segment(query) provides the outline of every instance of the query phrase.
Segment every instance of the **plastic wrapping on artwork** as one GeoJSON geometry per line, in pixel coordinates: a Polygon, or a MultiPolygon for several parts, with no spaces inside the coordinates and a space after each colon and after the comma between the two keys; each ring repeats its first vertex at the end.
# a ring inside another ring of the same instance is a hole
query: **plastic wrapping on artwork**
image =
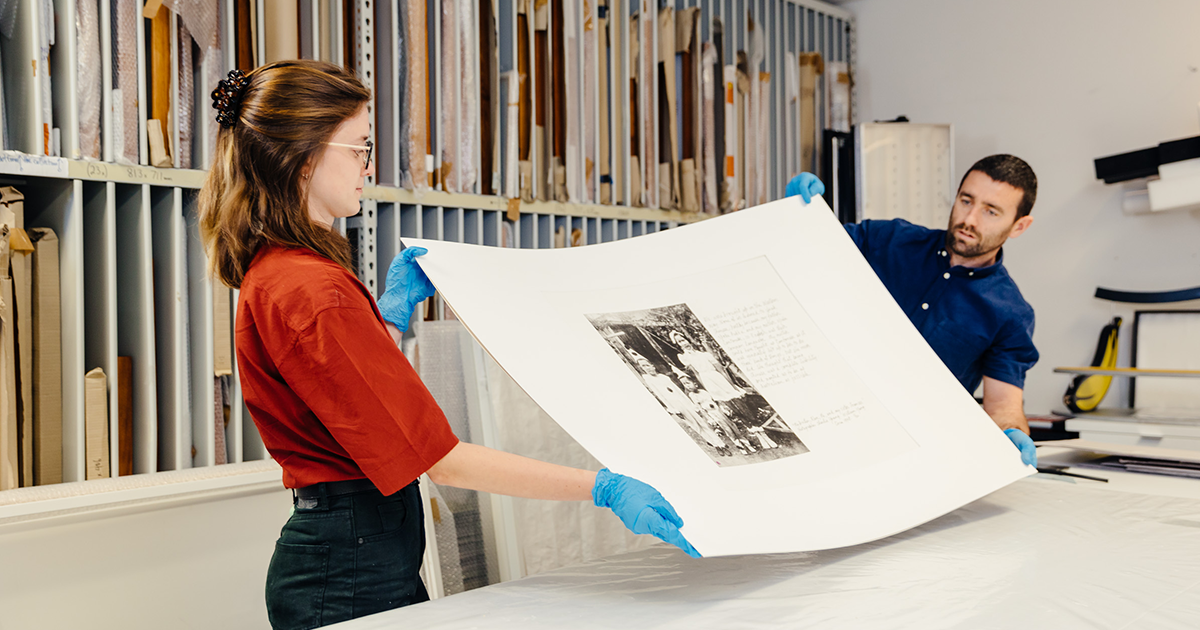
{"type": "Polygon", "coordinates": [[[649,15],[639,21],[640,31],[640,39],[636,40],[640,45],[641,76],[639,80],[643,131],[641,135],[644,149],[641,159],[644,174],[643,185],[646,195],[643,201],[647,207],[658,207],[659,197],[657,179],[658,157],[655,150],[655,138],[657,138],[656,117],[657,85],[653,36],[655,23],[653,15],[649,15]]]}
{"type": "MultiPolygon", "coordinates": [[[[598,87],[596,14],[595,0],[583,0],[583,34],[584,45],[582,82],[583,86],[583,151],[582,156],[584,181],[580,192],[580,199],[584,204],[599,200],[595,186],[596,179],[594,173],[597,163],[596,134],[593,130],[597,119],[598,98],[596,94],[598,87]]],[[[607,77],[599,73],[599,81],[607,81],[607,77]]]]}
{"type": "Polygon", "coordinates": [[[35,72],[41,94],[41,104],[43,128],[43,148],[46,155],[59,155],[52,131],[54,127],[51,68],[49,60],[50,50],[55,44],[54,10],[52,0],[41,0],[42,17],[40,24],[41,29],[37,60],[39,71],[35,72]]]}
{"type": "Polygon", "coordinates": [[[441,81],[440,99],[441,181],[446,192],[469,192],[475,180],[474,148],[477,111],[475,105],[475,61],[477,57],[476,36],[472,30],[473,16],[471,4],[460,0],[442,0],[441,81]]]}
{"type": "Polygon", "coordinates": [[[708,214],[718,214],[718,185],[717,172],[715,108],[724,105],[714,103],[716,51],[712,43],[706,41],[703,46],[701,78],[701,89],[703,105],[703,184],[702,189],[703,211],[708,214]]]}
{"type": "MultiPolygon", "coordinates": [[[[1067,481],[1034,479],[1021,481],[910,531],[863,545],[817,552],[693,559],[666,545],[619,555],[356,622],[353,630],[412,627],[436,630],[467,627],[494,630],[538,630],[554,628],[651,628],[662,630],[705,628],[792,628],[974,630],[1042,629],[1071,630],[1150,628],[1157,630],[1193,630],[1200,615],[1200,593],[1196,588],[1196,558],[1200,556],[1200,504],[1197,500],[1091,489],[1067,481]]],[[[752,506],[732,506],[748,514],[746,536],[754,535],[752,506]]]]}
{"type": "Polygon", "coordinates": [[[757,105],[759,109],[759,114],[757,118],[758,127],[757,134],[759,141],[755,146],[758,153],[756,161],[758,168],[756,172],[757,182],[755,187],[757,195],[756,204],[766,204],[772,197],[768,188],[768,173],[773,167],[769,158],[769,153],[771,145],[770,86],[771,74],[766,72],[759,72],[759,96],[757,105]]]}
{"type": "Polygon", "coordinates": [[[112,101],[114,128],[114,160],[120,163],[138,164],[140,133],[139,134],[137,29],[141,26],[137,0],[116,0],[112,5],[113,12],[115,59],[114,97],[112,101]]]}
{"type": "Polygon", "coordinates": [[[500,79],[501,91],[505,105],[504,109],[505,141],[503,148],[503,167],[504,181],[502,195],[511,199],[520,196],[519,141],[519,80],[517,71],[513,70],[502,74],[500,79]]]}
{"type": "Polygon", "coordinates": [[[480,110],[478,106],[480,99],[476,78],[479,62],[478,34],[474,29],[474,4],[463,0],[458,12],[459,72],[461,76],[459,102],[460,127],[459,132],[458,192],[472,192],[478,175],[478,166],[475,156],[478,142],[477,133],[479,126],[480,110]]]}
{"type": "MultiPolygon", "coordinates": [[[[439,539],[439,550],[443,546],[440,541],[452,535],[447,531],[438,532],[442,506],[453,514],[453,519],[440,525],[443,530],[452,529],[458,553],[439,558],[443,573],[458,577],[462,585],[460,590],[476,588],[500,581],[490,502],[478,492],[445,486],[436,486],[436,492],[443,499],[435,518],[435,533],[439,539]]],[[[421,322],[417,334],[420,357],[419,370],[421,378],[444,414],[456,436],[463,442],[480,443],[483,437],[473,434],[464,378],[462,340],[464,330],[456,320],[435,322],[421,322]]]]}
{"type": "MultiPolygon", "coordinates": [[[[628,531],[609,510],[596,507],[589,502],[560,502],[513,498],[523,564],[527,576],[649,546],[657,542],[649,536],[637,536],[628,531]]],[[[485,355],[488,389],[499,441],[508,452],[561,465],[596,471],[603,466],[571,437],[526,394],[489,356],[485,355]]]]}
{"type": "Polygon", "coordinates": [[[565,149],[563,166],[564,170],[563,185],[565,196],[559,195],[558,200],[577,202],[581,199],[580,159],[581,155],[581,131],[584,126],[580,116],[582,83],[579,68],[580,54],[578,42],[578,12],[580,7],[576,2],[568,1],[562,3],[561,10],[563,15],[565,64],[566,68],[565,82],[566,94],[565,149]]]}
{"type": "Polygon", "coordinates": [[[425,488],[430,500],[431,515],[434,525],[434,536],[436,543],[443,593],[449,595],[464,592],[464,578],[455,515],[437,485],[431,483],[425,488]]]}
{"type": "MultiPolygon", "coordinates": [[[[662,209],[676,209],[680,207],[680,188],[678,180],[679,151],[678,114],[677,106],[681,99],[677,92],[676,76],[675,13],[672,7],[658,9],[657,20],[657,62],[658,68],[650,85],[654,86],[658,96],[657,105],[658,111],[656,120],[660,126],[658,148],[658,207],[662,209]]],[[[648,141],[652,142],[653,136],[649,136],[648,141]]]]}
{"type": "Polygon", "coordinates": [[[193,146],[192,142],[194,87],[194,81],[192,69],[192,36],[184,24],[180,22],[178,36],[178,88],[176,113],[178,129],[178,145],[175,150],[178,168],[192,168],[192,158],[193,146]]]}
{"type": "MultiPolygon", "coordinates": [[[[201,93],[206,97],[224,77],[219,24],[220,12],[218,0],[163,0],[163,5],[178,15],[182,23],[180,34],[180,97],[188,104],[177,109],[181,111],[179,123],[181,151],[180,168],[203,167],[196,163],[191,150],[195,145],[192,141],[194,124],[191,119],[194,110],[191,102],[194,97],[190,41],[184,35],[184,29],[196,43],[201,52],[201,59],[205,62],[201,93]],[[186,51],[187,63],[182,59],[186,51]]],[[[215,148],[218,125],[206,101],[199,107],[201,124],[198,131],[206,136],[207,146],[215,148]]]]}
{"type": "Polygon", "coordinates": [[[751,20],[749,30],[750,40],[748,64],[745,70],[745,77],[748,82],[748,91],[747,112],[743,129],[749,132],[745,141],[745,163],[743,187],[746,192],[744,197],[746,207],[758,205],[763,194],[759,187],[764,180],[758,175],[766,171],[767,165],[761,162],[763,153],[758,150],[762,145],[769,144],[769,136],[762,135],[763,125],[761,120],[765,98],[760,77],[760,70],[763,66],[764,48],[762,26],[751,20]]]}
{"type": "Polygon", "coordinates": [[[738,170],[743,169],[745,164],[740,161],[739,115],[737,105],[738,97],[738,71],[735,65],[727,65],[723,68],[725,136],[725,163],[719,167],[722,180],[720,208],[723,213],[737,210],[740,206],[740,191],[737,176],[738,170]]]}
{"type": "Polygon", "coordinates": [[[98,6],[94,0],[80,0],[76,6],[76,17],[78,57],[78,101],[80,157],[84,159],[101,159],[100,131],[102,102],[102,80],[98,6]]]}
{"type": "Polygon", "coordinates": [[[459,77],[460,51],[457,38],[460,28],[458,22],[458,0],[441,0],[441,53],[438,61],[441,80],[438,106],[439,114],[438,131],[441,147],[439,179],[444,190],[448,192],[460,192],[458,172],[460,144],[459,115],[460,104],[456,92],[456,84],[459,77]]]}
{"type": "Polygon", "coordinates": [[[219,20],[220,16],[218,0],[163,0],[163,5],[179,16],[183,23],[202,51],[211,48],[220,49],[219,20]]]}
{"type": "Polygon", "coordinates": [[[427,54],[426,5],[425,0],[400,0],[398,44],[401,61],[400,66],[400,177],[402,186],[411,190],[423,191],[429,188],[429,174],[427,168],[428,140],[427,54]]]}
{"type": "MultiPolygon", "coordinates": [[[[447,417],[456,435],[465,442],[482,443],[482,437],[473,433],[469,414],[468,389],[464,381],[463,356],[481,356],[484,364],[474,366],[486,375],[486,400],[475,401],[487,407],[494,422],[496,443],[508,452],[548,462],[592,470],[602,467],[533,401],[486,353],[473,354],[477,345],[458,321],[422,322],[417,331],[420,354],[419,371],[422,378],[447,417]]],[[[513,498],[517,541],[525,574],[530,575],[626,551],[644,548],[654,543],[653,537],[632,535],[609,510],[595,507],[589,502],[562,502],[513,498]]],[[[435,515],[435,528],[441,550],[444,527],[456,527],[457,556],[440,556],[444,586],[447,573],[458,570],[466,590],[498,581],[498,563],[491,510],[487,495],[448,487],[437,487],[443,505],[453,513],[453,525],[437,525],[439,516],[445,523],[446,514],[435,515]]]]}

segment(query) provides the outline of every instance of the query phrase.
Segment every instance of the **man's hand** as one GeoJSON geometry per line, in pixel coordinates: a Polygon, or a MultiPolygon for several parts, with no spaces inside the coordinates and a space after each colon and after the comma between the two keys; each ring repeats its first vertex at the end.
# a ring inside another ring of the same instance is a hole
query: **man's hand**
{"type": "Polygon", "coordinates": [[[825,191],[825,186],[814,174],[803,172],[790,180],[787,185],[785,191],[785,197],[789,197],[799,195],[803,199],[805,203],[810,203],[813,197],[823,195],[825,191]]]}
{"type": "Polygon", "coordinates": [[[1030,437],[1019,430],[1012,428],[1004,430],[1005,435],[1010,439],[1020,452],[1021,458],[1024,464],[1037,467],[1037,459],[1036,446],[1030,437]]]}

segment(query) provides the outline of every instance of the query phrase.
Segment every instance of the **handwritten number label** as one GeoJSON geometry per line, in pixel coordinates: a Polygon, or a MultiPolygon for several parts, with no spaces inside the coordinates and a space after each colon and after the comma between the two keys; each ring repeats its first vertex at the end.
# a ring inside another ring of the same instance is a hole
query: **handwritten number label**
{"type": "Polygon", "coordinates": [[[91,178],[108,179],[108,170],[106,164],[89,162],[87,165],[87,176],[91,178]]]}

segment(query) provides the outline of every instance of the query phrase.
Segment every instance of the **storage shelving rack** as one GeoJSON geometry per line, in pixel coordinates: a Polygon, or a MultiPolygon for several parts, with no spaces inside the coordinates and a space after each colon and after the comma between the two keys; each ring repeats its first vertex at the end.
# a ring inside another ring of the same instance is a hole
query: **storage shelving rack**
{"type": "MultiPolygon", "coordinates": [[[[39,130],[44,122],[41,91],[7,92],[10,151],[0,152],[0,185],[14,185],[25,194],[26,226],[54,228],[60,240],[63,376],[63,481],[84,480],[84,373],[97,365],[109,375],[109,418],[117,418],[117,356],[134,357],[134,474],[215,465],[213,387],[213,370],[213,289],[196,228],[195,197],[205,178],[205,170],[148,166],[145,127],[148,53],[143,30],[138,28],[139,164],[119,164],[108,139],[118,110],[104,89],[101,116],[102,155],[99,160],[81,159],[79,132],[76,15],[80,0],[54,0],[56,40],[48,55],[53,74],[53,125],[59,132],[61,157],[48,157],[39,130]]],[[[400,114],[399,86],[381,73],[395,67],[395,20],[400,0],[300,0],[300,55],[345,64],[345,51],[353,51],[355,69],[375,95],[371,103],[379,173],[363,192],[362,213],[338,226],[356,246],[359,275],[374,293],[382,287],[388,262],[408,236],[499,246],[511,229],[509,247],[553,248],[557,229],[581,230],[584,244],[602,243],[674,228],[707,215],[632,206],[626,146],[631,124],[625,107],[612,107],[613,169],[623,169],[625,189],[613,191],[613,205],[548,201],[525,202],[483,194],[479,179],[467,194],[402,189],[394,147],[400,114]]],[[[609,14],[615,28],[628,35],[630,15],[666,6],[700,8],[701,37],[707,41],[713,17],[724,20],[726,61],[748,46],[747,13],[766,30],[764,71],[776,73],[788,53],[817,51],[830,60],[854,63],[854,17],[842,8],[811,0],[680,0],[661,2],[627,0],[620,14],[609,14]]],[[[233,45],[225,45],[220,57],[194,60],[193,164],[205,165],[211,156],[210,64],[220,64],[221,74],[236,63],[233,45]]],[[[771,82],[770,186],[777,198],[800,162],[798,143],[786,142],[779,132],[787,115],[783,81],[771,82]]],[[[6,87],[14,80],[13,64],[28,62],[21,55],[37,55],[36,34],[47,22],[39,1],[19,0],[14,36],[2,43],[6,87]]],[[[226,445],[228,463],[265,459],[267,454],[241,401],[235,367],[226,445]]],[[[515,0],[481,0],[491,5],[498,45],[494,58],[499,72],[515,69],[515,0]]],[[[104,85],[111,85],[113,67],[110,17],[117,0],[98,0],[104,85]]],[[[430,49],[435,51],[441,35],[439,6],[452,0],[426,0],[430,49]]],[[[235,42],[234,0],[213,0],[220,5],[222,42],[235,42]]],[[[613,51],[611,82],[629,84],[628,50],[613,51]]],[[[432,110],[442,92],[436,57],[431,54],[430,93],[432,110]]],[[[111,474],[117,476],[117,422],[110,422],[111,474]]],[[[182,132],[174,120],[166,131],[171,146],[178,146],[182,132]]],[[[264,23],[264,0],[250,0],[260,26],[264,23]]],[[[264,28],[259,28],[253,44],[264,59],[264,28]]],[[[434,170],[441,153],[435,125],[433,141],[434,170]]],[[[467,5],[479,27],[480,5],[467,5]]],[[[172,34],[178,36],[178,17],[171,15],[172,34]]],[[[491,98],[498,119],[501,99],[491,98]]],[[[578,3],[596,14],[596,3],[578,3]]],[[[589,128],[600,142],[598,124],[589,128]]],[[[582,65],[585,54],[571,57],[582,65]]]]}

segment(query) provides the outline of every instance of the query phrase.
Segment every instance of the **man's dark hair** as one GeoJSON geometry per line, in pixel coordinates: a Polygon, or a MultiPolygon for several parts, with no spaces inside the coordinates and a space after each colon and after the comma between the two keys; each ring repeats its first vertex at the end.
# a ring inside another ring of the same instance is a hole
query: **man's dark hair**
{"type": "Polygon", "coordinates": [[[1037,178],[1032,168],[1023,160],[1012,155],[1004,154],[994,154],[981,159],[971,166],[960,182],[959,191],[970,172],[979,171],[995,181],[1007,184],[1022,191],[1023,197],[1017,208],[1017,219],[1029,215],[1035,202],[1037,191],[1037,178]]]}

